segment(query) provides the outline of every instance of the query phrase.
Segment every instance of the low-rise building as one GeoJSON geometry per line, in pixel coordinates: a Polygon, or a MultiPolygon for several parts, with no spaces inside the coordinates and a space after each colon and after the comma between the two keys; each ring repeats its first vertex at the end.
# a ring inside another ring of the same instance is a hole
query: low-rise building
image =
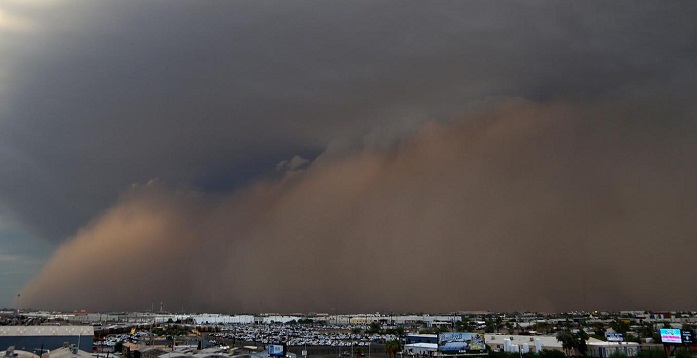
{"type": "Polygon", "coordinates": [[[538,352],[538,350],[554,350],[563,351],[562,344],[556,338],[556,336],[542,335],[518,335],[496,334],[488,333],[484,335],[485,344],[493,351],[505,351],[510,347],[517,347],[516,351],[525,352],[538,352]]]}
{"type": "Polygon", "coordinates": [[[623,353],[629,357],[634,357],[640,350],[640,344],[633,342],[607,342],[598,340],[590,341],[590,339],[587,344],[588,350],[587,356],[591,357],[600,358],[606,358],[615,352],[619,352],[623,353]]]}
{"type": "Polygon", "coordinates": [[[63,347],[66,343],[69,345],[74,345],[79,349],[88,352],[92,351],[94,336],[94,330],[92,326],[0,326],[0,346],[3,350],[10,346],[14,346],[19,350],[31,351],[42,348],[52,350],[63,347]]]}

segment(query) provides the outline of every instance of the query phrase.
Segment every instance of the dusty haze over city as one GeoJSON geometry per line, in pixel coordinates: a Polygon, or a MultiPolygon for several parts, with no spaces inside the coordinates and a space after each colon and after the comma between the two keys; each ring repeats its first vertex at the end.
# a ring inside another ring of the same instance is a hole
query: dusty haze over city
{"type": "Polygon", "coordinates": [[[163,2],[9,1],[0,4],[0,247],[0,305],[42,309],[145,310],[154,299],[172,310],[238,312],[444,312],[456,310],[541,311],[648,309],[695,309],[697,202],[697,2],[433,2],[163,2]]]}

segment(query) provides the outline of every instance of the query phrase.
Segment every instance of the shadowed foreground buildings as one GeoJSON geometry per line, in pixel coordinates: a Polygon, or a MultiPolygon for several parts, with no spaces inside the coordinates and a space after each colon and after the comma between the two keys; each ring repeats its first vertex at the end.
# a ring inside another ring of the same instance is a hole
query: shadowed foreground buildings
{"type": "Polygon", "coordinates": [[[4,350],[13,345],[18,350],[29,351],[43,347],[52,350],[59,347],[63,347],[66,343],[69,345],[74,345],[81,350],[88,352],[92,351],[94,336],[94,328],[91,326],[0,326],[0,347],[4,350]]]}
{"type": "MultiPolygon", "coordinates": [[[[483,334],[484,341],[490,351],[497,352],[518,353],[522,354],[527,353],[539,354],[543,350],[564,352],[563,344],[554,335],[521,335],[491,333],[487,334],[483,334]]],[[[592,337],[587,340],[588,351],[586,357],[597,358],[604,358],[608,357],[614,353],[619,352],[630,357],[636,356],[640,349],[640,345],[635,342],[606,342],[592,337]]],[[[407,334],[404,346],[404,354],[411,356],[438,356],[438,335],[432,334],[407,334]]]]}
{"type": "Polygon", "coordinates": [[[473,356],[488,353],[494,357],[498,355],[548,352],[581,356],[581,350],[567,344],[569,336],[574,344],[584,337],[587,357],[606,358],[617,351],[632,357],[647,349],[662,351],[668,348],[695,349],[694,340],[681,339],[682,345],[671,345],[667,330],[694,334],[697,312],[669,312],[628,311],[619,313],[597,312],[578,312],[561,314],[462,312],[447,315],[407,314],[374,314],[332,315],[322,313],[286,315],[266,314],[258,315],[193,314],[147,313],[90,313],[68,314],[33,312],[8,321],[15,326],[0,326],[0,350],[15,346],[17,350],[37,352],[42,348],[51,351],[50,358],[56,358],[53,353],[57,347],[80,346],[81,350],[104,354],[114,354],[132,358],[157,358],[166,353],[175,353],[182,357],[198,357],[202,354],[232,356],[263,352],[271,345],[285,345],[285,353],[318,358],[355,357],[359,354],[369,358],[382,358],[401,354],[405,357],[448,356],[455,346],[460,347],[460,342],[471,342],[456,350],[473,356]],[[399,341],[399,349],[387,348],[399,341]]]}

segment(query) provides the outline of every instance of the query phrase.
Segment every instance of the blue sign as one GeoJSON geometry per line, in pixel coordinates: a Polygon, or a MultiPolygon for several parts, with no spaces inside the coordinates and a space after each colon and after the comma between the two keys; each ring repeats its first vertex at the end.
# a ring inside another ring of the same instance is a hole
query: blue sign
{"type": "Polygon", "coordinates": [[[281,357],[285,356],[285,346],[283,345],[276,345],[272,344],[267,346],[267,352],[270,356],[275,357],[281,357]]]}
{"type": "Polygon", "coordinates": [[[622,333],[606,333],[606,338],[608,342],[622,342],[624,341],[624,337],[622,333]]]}

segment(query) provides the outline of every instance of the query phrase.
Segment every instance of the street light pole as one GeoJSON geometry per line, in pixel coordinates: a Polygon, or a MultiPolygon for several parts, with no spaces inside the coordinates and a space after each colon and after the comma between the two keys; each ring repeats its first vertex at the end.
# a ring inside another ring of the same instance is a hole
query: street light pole
{"type": "Polygon", "coordinates": [[[154,299],[151,299],[151,315],[153,315],[153,319],[150,325],[150,344],[152,347],[153,343],[153,335],[152,331],[154,323],[154,299]]]}

